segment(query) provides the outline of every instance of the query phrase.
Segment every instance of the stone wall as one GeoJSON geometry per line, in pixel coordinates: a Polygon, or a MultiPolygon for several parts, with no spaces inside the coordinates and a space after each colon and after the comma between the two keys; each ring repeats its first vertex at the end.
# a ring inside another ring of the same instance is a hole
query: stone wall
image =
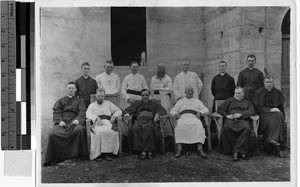
{"type": "MultiPolygon", "coordinates": [[[[216,7],[209,7],[204,10],[204,15],[206,33],[205,52],[205,63],[204,61],[205,79],[210,82],[214,76],[218,73],[217,63],[222,60],[225,60],[228,64],[228,73],[235,78],[237,82],[238,73],[242,70],[247,67],[245,60],[248,54],[255,54],[257,58],[257,62],[255,66],[262,71],[263,71],[265,67],[270,74],[274,75],[276,88],[281,88],[281,53],[282,48],[281,44],[282,40],[281,35],[281,26],[284,15],[288,11],[288,7],[216,7]]],[[[211,108],[213,98],[210,91],[210,85],[206,84],[204,88],[204,102],[208,104],[211,108]]]]}
{"type": "Polygon", "coordinates": [[[41,109],[42,119],[47,121],[45,125],[52,126],[52,107],[57,99],[65,95],[65,88],[68,81],[74,80],[81,75],[80,68],[81,63],[85,61],[89,61],[93,70],[90,75],[96,76],[97,70],[104,66],[101,62],[103,62],[111,56],[110,51],[110,9],[103,7],[101,8],[42,8],[41,11],[41,90],[41,109]]]}

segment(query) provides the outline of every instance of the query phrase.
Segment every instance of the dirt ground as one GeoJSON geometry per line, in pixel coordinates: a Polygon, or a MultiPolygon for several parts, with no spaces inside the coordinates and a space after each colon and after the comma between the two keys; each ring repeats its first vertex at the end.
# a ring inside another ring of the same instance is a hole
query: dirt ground
{"type": "MultiPolygon", "coordinates": [[[[260,148],[257,155],[249,157],[249,160],[241,160],[237,162],[233,162],[231,156],[219,153],[215,147],[211,152],[206,151],[208,158],[204,160],[193,152],[190,152],[177,159],[173,157],[174,152],[168,152],[164,155],[157,155],[153,160],[141,160],[130,155],[126,154],[121,157],[115,157],[112,162],[104,161],[98,162],[87,160],[82,161],[74,159],[70,160],[48,167],[41,166],[41,183],[119,183],[162,182],[234,182],[263,181],[267,182],[274,181],[290,181],[290,149],[283,151],[284,158],[279,158],[274,155],[267,154],[262,150],[260,145],[260,148]]],[[[42,164],[45,154],[45,147],[47,140],[42,138],[42,164]]],[[[288,123],[288,142],[290,142],[290,129],[288,123]]],[[[262,141],[258,143],[262,146],[262,141]]]]}
{"type": "Polygon", "coordinates": [[[159,155],[151,160],[142,160],[129,155],[124,155],[121,157],[115,157],[112,162],[104,161],[98,162],[87,160],[84,161],[75,159],[66,161],[52,166],[42,167],[42,183],[123,183],[146,182],[226,182],[269,181],[290,181],[290,150],[283,150],[284,158],[279,158],[274,155],[266,154],[260,150],[258,155],[249,157],[249,160],[241,160],[237,162],[233,162],[231,156],[219,153],[215,147],[211,152],[207,152],[209,158],[203,159],[193,152],[186,154],[179,158],[174,158],[173,152],[168,152],[164,155],[159,155]]]}

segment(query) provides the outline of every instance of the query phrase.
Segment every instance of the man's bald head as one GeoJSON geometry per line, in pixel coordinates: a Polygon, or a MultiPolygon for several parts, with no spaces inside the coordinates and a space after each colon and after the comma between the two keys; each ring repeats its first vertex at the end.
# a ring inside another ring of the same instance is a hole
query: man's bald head
{"type": "Polygon", "coordinates": [[[186,98],[191,99],[189,98],[193,98],[194,91],[192,86],[186,86],[185,89],[186,98]]]}

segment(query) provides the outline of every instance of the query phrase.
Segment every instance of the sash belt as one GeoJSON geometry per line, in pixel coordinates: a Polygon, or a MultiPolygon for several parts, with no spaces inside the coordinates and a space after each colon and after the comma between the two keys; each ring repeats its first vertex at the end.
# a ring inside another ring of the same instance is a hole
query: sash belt
{"type": "Polygon", "coordinates": [[[192,110],[186,109],[188,110],[184,110],[179,113],[181,115],[188,113],[190,113],[195,115],[198,113],[194,110],[192,110]]]}
{"type": "Polygon", "coordinates": [[[127,91],[128,94],[139,95],[140,97],[141,93],[140,91],[137,91],[129,89],[127,91]]]}

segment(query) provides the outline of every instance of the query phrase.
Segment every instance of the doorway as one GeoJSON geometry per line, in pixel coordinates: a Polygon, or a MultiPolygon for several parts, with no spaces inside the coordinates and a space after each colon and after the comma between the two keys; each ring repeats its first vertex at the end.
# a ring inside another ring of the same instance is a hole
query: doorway
{"type": "Polygon", "coordinates": [[[111,52],[112,58],[115,66],[129,65],[131,61],[138,61],[140,64],[140,57],[142,52],[146,52],[146,7],[111,7],[111,52]]]}

